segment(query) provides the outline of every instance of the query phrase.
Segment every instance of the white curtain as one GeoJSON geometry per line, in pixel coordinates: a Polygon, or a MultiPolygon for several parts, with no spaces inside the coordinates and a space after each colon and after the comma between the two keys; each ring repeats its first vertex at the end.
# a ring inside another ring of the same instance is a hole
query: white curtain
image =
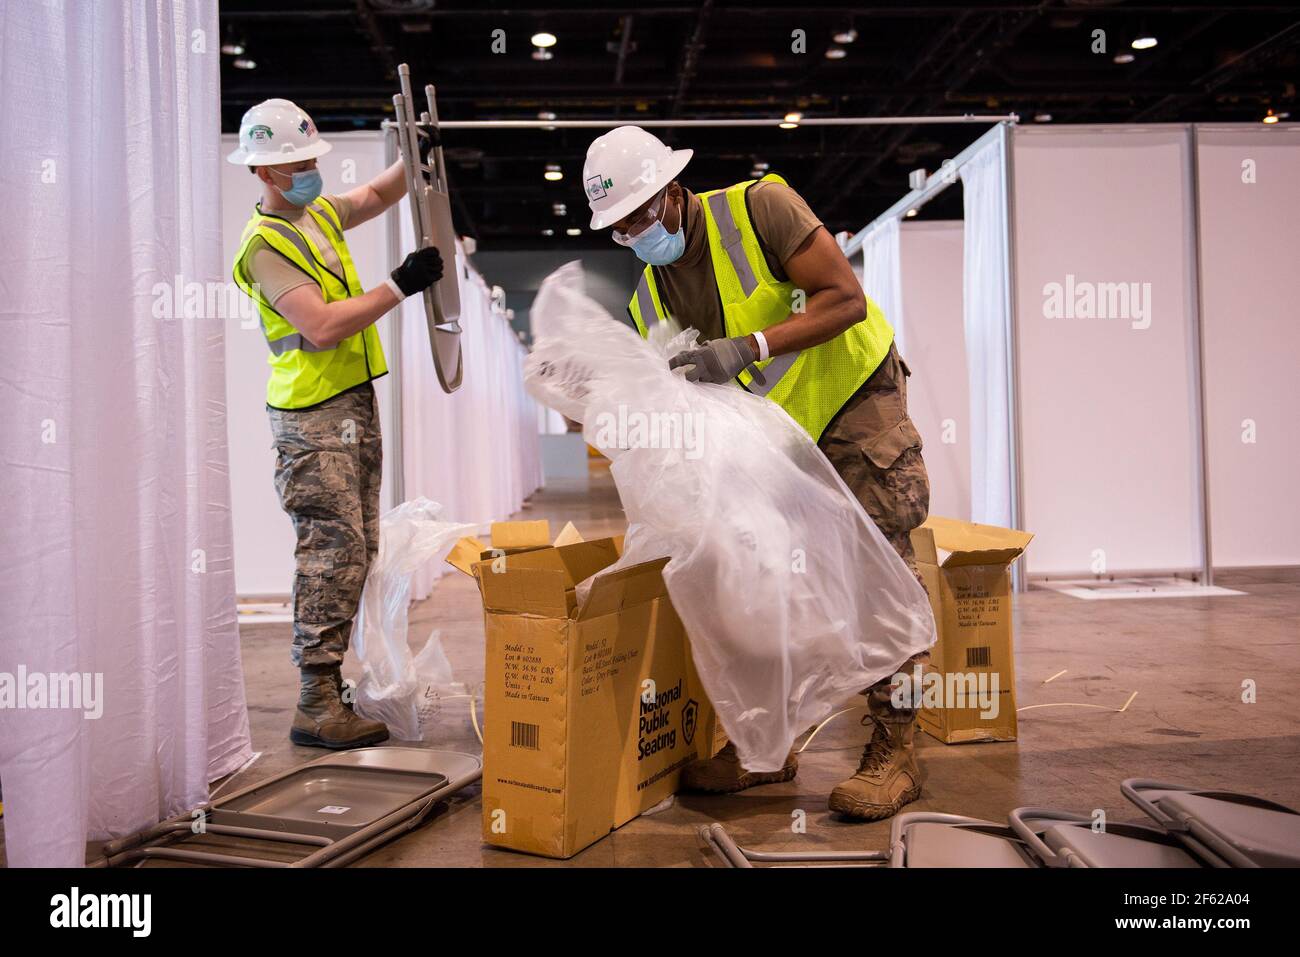
{"type": "Polygon", "coordinates": [[[900,256],[900,225],[897,218],[891,218],[875,227],[864,239],[861,249],[863,260],[861,277],[864,291],[882,310],[895,331],[895,340],[899,352],[905,355],[905,317],[903,307],[900,256]]]}
{"type": "MultiPolygon", "coordinates": [[[[526,352],[504,315],[491,309],[490,288],[479,273],[469,265],[458,243],[455,260],[460,289],[464,376],[462,386],[450,396],[441,391],[434,369],[421,298],[411,297],[400,306],[403,478],[406,501],[423,495],[445,506],[447,520],[475,523],[504,520],[520,508],[525,498],[542,485],[538,407],[523,389],[522,365],[526,352]]],[[[423,598],[446,567],[441,563],[430,563],[413,580],[412,597],[423,598]]],[[[401,237],[410,236],[409,209],[403,203],[401,237]]]]}
{"type": "Polygon", "coordinates": [[[0,6],[0,263],[0,313],[5,359],[0,366],[4,519],[0,524],[0,576],[6,620],[0,628],[0,693],[11,697],[0,711],[0,767],[7,862],[12,866],[81,865],[87,840],[126,834],[207,800],[208,782],[242,764],[250,755],[236,622],[226,445],[222,321],[198,301],[189,315],[172,300],[175,284],[228,279],[221,254],[219,186],[219,36],[216,0],[138,0],[129,4],[46,1],[0,6]],[[84,686],[103,713],[61,681],[42,699],[37,692],[50,676],[87,675],[84,686]]]}
{"type": "Polygon", "coordinates": [[[970,391],[971,519],[975,522],[1009,527],[1012,523],[1009,370],[1010,346],[1010,318],[1006,283],[1007,267],[1004,242],[1007,225],[1007,208],[1003,176],[1004,160],[1002,138],[995,138],[960,168],[964,192],[964,251],[963,308],[970,391]]]}

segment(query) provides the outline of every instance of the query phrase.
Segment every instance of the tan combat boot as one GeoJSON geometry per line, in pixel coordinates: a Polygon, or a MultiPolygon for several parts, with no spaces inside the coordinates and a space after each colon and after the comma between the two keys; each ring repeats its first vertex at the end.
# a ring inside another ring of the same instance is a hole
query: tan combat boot
{"type": "Polygon", "coordinates": [[[686,790],[720,793],[733,793],[761,784],[784,782],[793,779],[797,773],[798,761],[794,751],[790,752],[782,769],[774,772],[750,772],[741,766],[733,743],[728,742],[713,758],[694,761],[682,770],[681,787],[686,790]]]}
{"type": "Polygon", "coordinates": [[[921,781],[913,744],[915,712],[905,711],[890,713],[878,711],[863,717],[863,725],[869,722],[874,726],[871,738],[865,747],[857,772],[832,791],[828,803],[831,810],[855,819],[878,820],[892,816],[904,805],[920,797],[921,781]]]}
{"type": "Polygon", "coordinates": [[[290,739],[294,744],[340,750],[376,744],[389,738],[388,727],[381,722],[369,720],[356,715],[342,700],[336,683],[337,671],[309,672],[305,670],[301,672],[300,698],[290,733],[290,739]]]}

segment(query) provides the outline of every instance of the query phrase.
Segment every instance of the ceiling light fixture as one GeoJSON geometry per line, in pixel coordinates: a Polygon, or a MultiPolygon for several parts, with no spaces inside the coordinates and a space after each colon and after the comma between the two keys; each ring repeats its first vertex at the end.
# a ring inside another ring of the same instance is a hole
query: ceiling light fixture
{"type": "Polygon", "coordinates": [[[831,46],[825,52],[825,58],[834,60],[846,58],[847,52],[844,48],[837,46],[831,46]]]}
{"type": "Polygon", "coordinates": [[[250,70],[255,69],[257,64],[254,60],[247,58],[237,58],[232,62],[232,66],[239,69],[250,70]]]}
{"type": "Polygon", "coordinates": [[[540,47],[534,49],[531,56],[534,60],[543,61],[551,60],[553,58],[553,54],[550,50],[540,47]]]}
{"type": "Polygon", "coordinates": [[[245,51],[245,47],[241,42],[231,41],[222,44],[220,49],[223,54],[238,56],[242,55],[245,51]]]}
{"type": "Polygon", "coordinates": [[[557,37],[553,34],[543,31],[532,34],[531,41],[534,46],[540,48],[547,48],[555,45],[557,41],[557,37]]]}
{"type": "Polygon", "coordinates": [[[919,210],[916,208],[910,208],[905,214],[905,218],[913,218],[917,215],[919,210]]]}
{"type": "Polygon", "coordinates": [[[1289,116],[1289,113],[1275,114],[1273,110],[1270,108],[1262,119],[1262,122],[1270,125],[1278,123],[1280,120],[1289,116]]]}
{"type": "Polygon", "coordinates": [[[1156,47],[1158,43],[1157,38],[1151,35],[1145,35],[1135,38],[1131,43],[1132,48],[1138,50],[1144,50],[1156,47]]]}
{"type": "Polygon", "coordinates": [[[579,228],[575,227],[571,227],[566,229],[566,235],[573,237],[580,236],[583,231],[579,228]]]}
{"type": "Polygon", "coordinates": [[[1126,64],[1134,62],[1135,56],[1130,53],[1118,53],[1112,60],[1117,64],[1126,64]]]}
{"type": "Polygon", "coordinates": [[[1052,114],[1047,112],[1041,112],[1035,114],[1034,118],[1035,122],[1044,123],[1051,122],[1053,118],[1052,114]]]}
{"type": "Polygon", "coordinates": [[[858,35],[856,29],[851,28],[837,32],[833,35],[833,39],[836,43],[843,44],[853,43],[857,39],[858,35]]]}
{"type": "Polygon", "coordinates": [[[544,177],[547,181],[560,181],[563,177],[563,173],[560,166],[556,164],[547,164],[545,168],[544,177]]]}
{"type": "Polygon", "coordinates": [[[548,237],[554,236],[555,232],[554,228],[545,228],[541,230],[541,235],[548,237]]]}
{"type": "MultiPolygon", "coordinates": [[[[542,111],[537,114],[537,119],[547,121],[554,120],[558,117],[554,112],[546,111],[542,111]]],[[[554,131],[557,127],[550,125],[546,125],[541,128],[546,131],[554,131]]]]}

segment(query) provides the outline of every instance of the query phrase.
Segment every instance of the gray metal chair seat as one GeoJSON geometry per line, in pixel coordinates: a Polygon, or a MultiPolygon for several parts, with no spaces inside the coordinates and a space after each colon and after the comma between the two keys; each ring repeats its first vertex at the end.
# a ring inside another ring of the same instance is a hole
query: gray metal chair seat
{"type": "Polygon", "coordinates": [[[929,812],[912,812],[897,816],[891,824],[891,867],[926,868],[1027,868],[1039,866],[1034,857],[1027,852],[1021,839],[1006,826],[973,818],[929,812]]]}
{"type": "Polygon", "coordinates": [[[1272,801],[1241,793],[1198,788],[1143,779],[1128,779],[1120,786],[1125,796],[1165,830],[1195,853],[1222,867],[1300,867],[1300,812],[1272,801]]]}

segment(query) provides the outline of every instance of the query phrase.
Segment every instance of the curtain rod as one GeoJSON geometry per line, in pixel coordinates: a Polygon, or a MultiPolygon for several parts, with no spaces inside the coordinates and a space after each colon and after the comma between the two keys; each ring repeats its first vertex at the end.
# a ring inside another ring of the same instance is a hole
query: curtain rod
{"type": "Polygon", "coordinates": [[[919,209],[959,179],[958,171],[989,143],[996,140],[1003,125],[1009,126],[1014,124],[1005,120],[983,134],[960,153],[948,164],[928,176],[924,186],[909,192],[845,242],[843,249],[846,256],[851,256],[860,250],[867,236],[887,221],[902,216],[910,209],[919,209]]]}
{"type": "MultiPolygon", "coordinates": [[[[612,128],[623,125],[636,125],[644,128],[663,127],[771,127],[785,122],[783,118],[658,119],[638,119],[634,117],[582,120],[546,120],[542,119],[506,120],[439,121],[439,129],[542,129],[563,128],[612,128]]],[[[969,114],[954,116],[842,117],[803,118],[795,125],[804,126],[933,125],[978,123],[1019,122],[1018,113],[989,115],[969,114]]],[[[393,127],[396,121],[385,119],[380,126],[385,129],[393,127]]]]}

